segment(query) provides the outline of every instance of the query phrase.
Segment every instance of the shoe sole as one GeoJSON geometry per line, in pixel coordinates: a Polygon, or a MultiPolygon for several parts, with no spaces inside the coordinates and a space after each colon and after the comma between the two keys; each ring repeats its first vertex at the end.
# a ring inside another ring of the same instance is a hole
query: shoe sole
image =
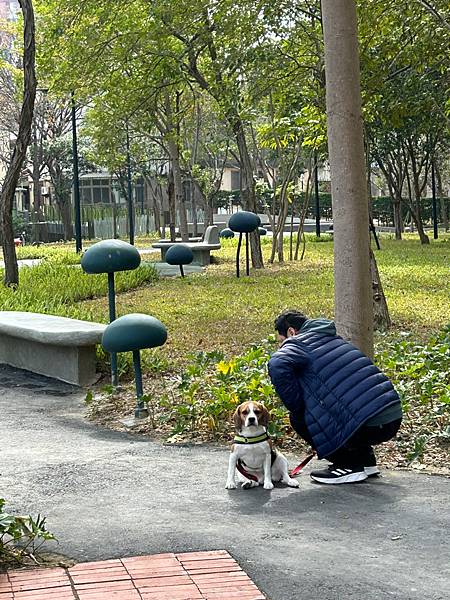
{"type": "Polygon", "coordinates": [[[362,472],[352,473],[336,478],[322,478],[319,476],[310,475],[313,480],[320,483],[327,484],[333,484],[335,485],[347,483],[353,483],[362,481],[367,480],[368,476],[363,470],[362,472]]]}
{"type": "Polygon", "coordinates": [[[375,466],[370,466],[368,467],[364,467],[364,470],[367,476],[370,477],[374,477],[380,475],[380,470],[375,466]]]}

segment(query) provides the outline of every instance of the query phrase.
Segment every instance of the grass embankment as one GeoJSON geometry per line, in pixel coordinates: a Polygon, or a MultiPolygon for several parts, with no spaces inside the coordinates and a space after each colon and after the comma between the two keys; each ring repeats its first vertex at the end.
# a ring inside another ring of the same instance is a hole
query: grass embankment
{"type": "MultiPolygon", "coordinates": [[[[89,320],[100,319],[101,322],[108,322],[108,310],[103,314],[93,314],[88,305],[80,303],[81,301],[98,297],[107,297],[107,275],[86,275],[79,266],[80,258],[73,250],[62,247],[48,247],[42,246],[35,249],[32,258],[39,258],[43,261],[36,266],[21,268],[19,272],[19,287],[16,289],[0,286],[0,310],[13,310],[45,313],[89,320]]],[[[157,273],[151,265],[145,263],[136,270],[116,274],[116,291],[120,293],[156,281],[157,273]]]]}

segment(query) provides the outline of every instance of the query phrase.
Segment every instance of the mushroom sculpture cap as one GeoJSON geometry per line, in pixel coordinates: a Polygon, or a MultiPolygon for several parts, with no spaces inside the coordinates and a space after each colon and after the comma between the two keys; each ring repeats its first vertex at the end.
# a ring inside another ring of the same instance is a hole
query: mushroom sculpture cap
{"type": "Polygon", "coordinates": [[[134,270],[140,265],[141,259],[139,252],[135,247],[128,243],[121,240],[110,239],[101,241],[91,246],[84,254],[81,260],[81,265],[84,271],[89,274],[106,273],[111,273],[119,271],[134,270]]]}
{"type": "Polygon", "coordinates": [[[247,211],[239,211],[230,217],[228,225],[231,230],[240,233],[249,233],[256,230],[259,225],[260,221],[259,217],[255,213],[247,211]]]}
{"type": "Polygon", "coordinates": [[[192,250],[186,245],[177,243],[170,247],[167,251],[165,257],[166,262],[171,265],[185,265],[190,264],[193,260],[194,256],[192,250]]]}
{"type": "Polygon", "coordinates": [[[107,352],[121,352],[137,350],[161,346],[167,341],[167,330],[163,323],[150,315],[132,313],[123,316],[117,319],[107,326],[102,337],[102,345],[107,352]]]}

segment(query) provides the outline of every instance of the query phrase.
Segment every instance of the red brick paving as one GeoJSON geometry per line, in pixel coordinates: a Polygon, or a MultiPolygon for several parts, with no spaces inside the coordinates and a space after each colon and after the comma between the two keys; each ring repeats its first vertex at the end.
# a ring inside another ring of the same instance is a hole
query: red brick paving
{"type": "Polygon", "coordinates": [[[12,570],[0,575],[0,600],[265,600],[265,597],[233,558],[224,550],[175,554],[171,553],[78,564],[68,569],[61,568],[24,570],[12,570]]]}

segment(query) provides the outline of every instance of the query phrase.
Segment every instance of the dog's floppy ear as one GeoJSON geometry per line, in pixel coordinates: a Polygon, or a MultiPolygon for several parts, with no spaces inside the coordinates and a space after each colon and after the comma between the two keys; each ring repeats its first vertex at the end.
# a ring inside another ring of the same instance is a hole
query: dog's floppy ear
{"type": "Polygon", "coordinates": [[[261,405],[262,407],[262,411],[261,415],[259,419],[259,424],[267,428],[270,418],[270,414],[267,408],[263,405],[261,405]]]}
{"type": "Polygon", "coordinates": [[[242,421],[240,413],[240,407],[238,406],[235,411],[233,415],[233,419],[236,431],[236,432],[240,432],[242,428],[242,421]]]}

